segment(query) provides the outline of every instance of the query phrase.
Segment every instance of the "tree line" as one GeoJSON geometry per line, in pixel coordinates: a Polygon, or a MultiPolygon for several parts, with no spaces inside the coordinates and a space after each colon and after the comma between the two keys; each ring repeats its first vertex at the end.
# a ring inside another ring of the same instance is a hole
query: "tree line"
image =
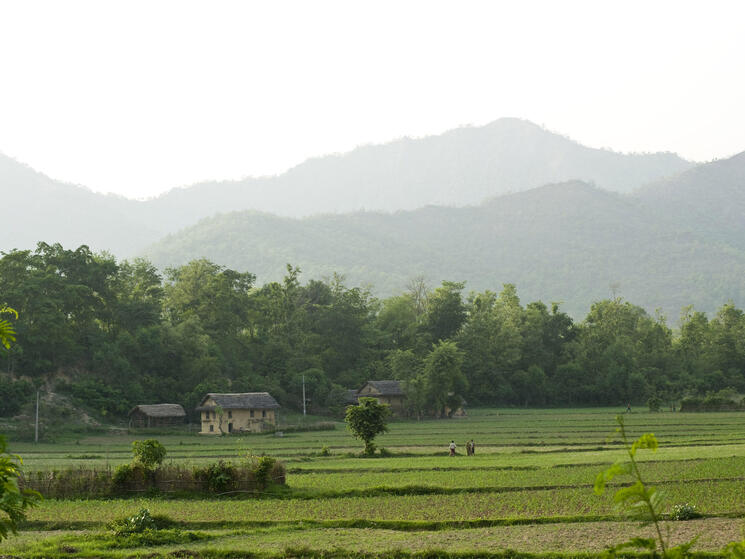
{"type": "Polygon", "coordinates": [[[284,280],[258,286],[254,274],[235,271],[203,259],[161,273],[145,259],[118,262],[111,254],[95,254],[86,246],[71,250],[40,242],[36,250],[11,250],[0,257],[0,307],[12,307],[19,315],[5,315],[15,332],[16,342],[0,354],[0,416],[14,415],[40,385],[71,395],[99,416],[123,417],[137,403],[179,402],[191,413],[205,392],[269,391],[283,406],[301,409],[303,376],[310,410],[316,413],[342,413],[346,388],[357,388],[370,379],[404,380],[411,416],[444,416],[465,400],[468,405],[558,406],[639,404],[653,397],[670,404],[686,395],[702,395],[726,389],[745,393],[745,315],[732,304],[724,304],[712,318],[689,307],[682,310],[680,328],[673,332],[662,316],[650,316],[644,309],[618,297],[595,302],[584,320],[575,321],[555,303],[521,303],[515,285],[505,284],[500,291],[466,292],[465,283],[446,281],[434,288],[420,278],[412,280],[405,292],[379,301],[365,288],[346,286],[342,276],[302,282],[299,268],[288,265],[284,280]]]}

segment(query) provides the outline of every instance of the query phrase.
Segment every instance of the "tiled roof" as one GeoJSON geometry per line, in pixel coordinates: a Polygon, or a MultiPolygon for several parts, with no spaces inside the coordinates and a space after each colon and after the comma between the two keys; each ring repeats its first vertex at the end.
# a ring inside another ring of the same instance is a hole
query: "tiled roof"
{"type": "Polygon", "coordinates": [[[203,411],[207,409],[213,409],[214,405],[205,407],[204,403],[210,398],[214,401],[216,405],[226,409],[275,409],[280,407],[274,398],[267,392],[254,392],[252,393],[208,393],[202,400],[199,407],[196,408],[197,411],[203,411]]]}
{"type": "Polygon", "coordinates": [[[181,405],[177,404],[156,404],[152,405],[140,405],[136,406],[130,411],[129,415],[131,415],[138,410],[150,417],[185,417],[186,413],[181,405]]]}
{"type": "Polygon", "coordinates": [[[381,396],[403,396],[404,394],[400,381],[396,380],[384,380],[372,381],[372,380],[365,383],[376,389],[381,396]]]}

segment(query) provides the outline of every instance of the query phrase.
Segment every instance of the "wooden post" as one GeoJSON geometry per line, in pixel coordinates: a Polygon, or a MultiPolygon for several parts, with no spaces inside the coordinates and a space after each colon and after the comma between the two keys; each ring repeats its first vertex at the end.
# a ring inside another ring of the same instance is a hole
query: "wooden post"
{"type": "Polygon", "coordinates": [[[40,392],[37,388],[36,397],[36,402],[35,425],[35,443],[38,443],[39,427],[39,392],[40,392]]]}

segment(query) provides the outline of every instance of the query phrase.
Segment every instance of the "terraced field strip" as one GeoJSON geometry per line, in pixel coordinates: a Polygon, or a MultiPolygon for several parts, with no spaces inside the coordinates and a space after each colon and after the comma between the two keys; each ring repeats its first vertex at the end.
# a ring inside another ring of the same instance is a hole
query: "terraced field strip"
{"type": "MultiPolygon", "coordinates": [[[[47,501],[30,513],[29,520],[48,522],[63,518],[69,521],[109,521],[135,512],[141,508],[148,508],[154,514],[164,514],[177,521],[194,522],[207,518],[213,521],[229,522],[237,518],[249,521],[328,520],[466,521],[474,519],[533,518],[572,516],[612,516],[617,514],[609,495],[597,497],[585,487],[542,490],[525,489],[498,493],[474,493],[361,497],[302,499],[220,500],[175,500],[141,499],[94,501],[47,501]]],[[[696,483],[678,482],[664,486],[670,509],[674,503],[696,502],[702,513],[709,515],[740,515],[745,513],[745,503],[741,497],[745,488],[745,482],[739,481],[708,481],[696,483]]]]}
{"type": "MultiPolygon", "coordinates": [[[[367,471],[363,476],[358,473],[334,473],[330,471],[289,476],[288,482],[291,487],[329,491],[338,491],[379,487],[422,486],[468,489],[482,489],[488,487],[517,487],[591,485],[600,469],[597,465],[572,465],[563,467],[527,469],[516,469],[492,468],[436,471],[425,467],[419,469],[398,471],[367,471]]],[[[745,477],[745,456],[718,459],[709,459],[645,463],[643,467],[644,476],[651,484],[670,480],[711,480],[727,478],[732,479],[745,477]]]]}
{"type": "MultiPolygon", "coordinates": [[[[598,553],[632,533],[652,538],[651,527],[640,528],[633,522],[601,521],[590,524],[533,524],[457,529],[423,530],[415,534],[382,528],[324,527],[295,524],[237,529],[199,530],[202,539],[190,542],[158,546],[128,547],[124,549],[111,548],[116,543],[96,532],[85,532],[74,535],[64,535],[54,532],[24,535],[11,541],[4,551],[9,554],[23,553],[27,556],[50,557],[70,555],[71,550],[99,557],[165,556],[187,548],[201,557],[224,557],[227,551],[233,556],[242,553],[255,557],[301,556],[311,550],[330,558],[351,557],[358,553],[368,557],[371,551],[391,557],[408,557],[409,553],[437,549],[441,558],[450,553],[461,558],[476,554],[480,557],[505,557],[505,550],[522,553],[546,554],[546,550],[573,555],[577,553],[598,553]]],[[[694,551],[718,552],[730,541],[737,538],[741,525],[740,519],[710,518],[681,523],[665,523],[662,528],[669,533],[672,544],[683,543],[697,537],[694,551]]]]}

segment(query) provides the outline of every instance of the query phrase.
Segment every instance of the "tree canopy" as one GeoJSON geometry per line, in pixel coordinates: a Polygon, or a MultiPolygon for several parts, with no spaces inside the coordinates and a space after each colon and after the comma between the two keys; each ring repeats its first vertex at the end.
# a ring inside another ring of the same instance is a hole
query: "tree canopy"
{"type": "Polygon", "coordinates": [[[447,281],[432,289],[419,277],[402,293],[379,301],[365,288],[348,286],[341,275],[303,282],[300,269],[289,265],[282,281],[257,285],[253,273],[236,271],[202,259],[160,274],[146,259],[118,262],[110,255],[40,243],[36,251],[12,251],[0,257],[0,336],[0,416],[12,416],[31,402],[35,384],[67,394],[92,414],[105,418],[122,418],[136,403],[166,401],[180,403],[191,413],[206,392],[269,391],[284,406],[302,410],[302,380],[304,376],[310,412],[343,414],[345,390],[358,388],[369,380],[400,379],[407,393],[407,412],[413,417],[448,414],[464,399],[470,405],[624,405],[630,401],[641,404],[656,396],[667,406],[687,395],[701,395],[729,388],[745,393],[745,313],[732,304],[723,305],[713,317],[686,306],[677,332],[660,316],[651,316],[642,308],[620,298],[597,300],[583,320],[575,321],[556,303],[522,302],[514,285],[506,284],[499,290],[466,293],[464,283],[447,281]]]}

